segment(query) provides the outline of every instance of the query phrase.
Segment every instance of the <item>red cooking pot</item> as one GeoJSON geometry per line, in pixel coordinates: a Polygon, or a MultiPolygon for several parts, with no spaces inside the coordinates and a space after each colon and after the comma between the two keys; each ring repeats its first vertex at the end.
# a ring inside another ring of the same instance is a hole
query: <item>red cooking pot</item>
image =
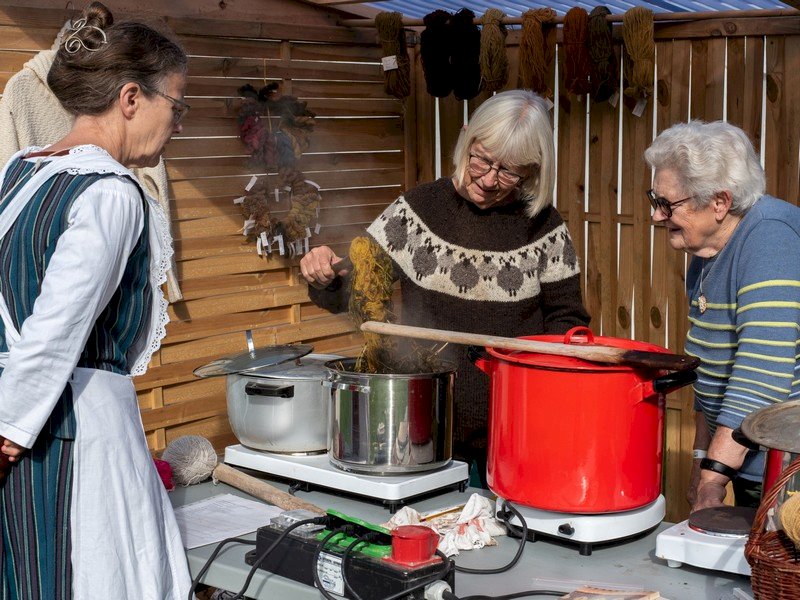
{"type": "MultiPolygon", "coordinates": [[[[602,364],[569,357],[491,348],[486,348],[488,355],[473,358],[475,365],[490,376],[490,398],[487,482],[493,492],[508,501],[545,510],[575,513],[604,513],[630,510],[647,505],[657,499],[661,489],[662,451],[665,394],[696,380],[694,371],[670,372],[624,365],[602,364]]],[[[611,337],[595,337],[589,328],[575,327],[564,335],[529,336],[522,339],[569,344],[593,344],[668,354],[668,349],[647,343],[611,337]]]]}

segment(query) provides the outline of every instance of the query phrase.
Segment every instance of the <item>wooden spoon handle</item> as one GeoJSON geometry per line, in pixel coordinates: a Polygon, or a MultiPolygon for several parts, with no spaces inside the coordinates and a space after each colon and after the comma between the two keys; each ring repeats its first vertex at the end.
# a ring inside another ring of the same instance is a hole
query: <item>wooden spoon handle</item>
{"type": "Polygon", "coordinates": [[[675,370],[685,370],[694,369],[699,364],[698,360],[688,356],[626,349],[600,345],[564,344],[487,335],[409,326],[373,321],[367,321],[360,326],[362,331],[386,335],[391,335],[467,345],[475,345],[553,355],[565,356],[602,363],[635,365],[658,369],[675,370]]]}
{"type": "MultiPolygon", "coordinates": [[[[350,259],[348,255],[336,262],[331,264],[332,268],[337,275],[343,271],[351,271],[353,267],[352,261],[350,259]]],[[[316,289],[323,289],[328,286],[315,282],[311,282],[308,284],[316,289]]]]}
{"type": "Polygon", "coordinates": [[[305,509],[318,514],[326,514],[323,509],[280,490],[261,480],[246,474],[221,462],[213,471],[212,478],[223,482],[266,502],[287,510],[305,509]]]}

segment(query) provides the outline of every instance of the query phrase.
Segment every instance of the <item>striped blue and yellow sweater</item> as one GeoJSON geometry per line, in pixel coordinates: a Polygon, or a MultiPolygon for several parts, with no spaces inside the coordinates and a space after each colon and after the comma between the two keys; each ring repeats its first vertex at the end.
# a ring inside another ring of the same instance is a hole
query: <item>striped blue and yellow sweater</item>
{"type": "MultiPolygon", "coordinates": [[[[687,274],[687,293],[690,305],[686,352],[702,360],[695,386],[695,410],[702,410],[712,432],[720,425],[736,429],[748,413],[773,404],[800,397],[798,346],[800,342],[800,208],[765,195],[746,214],[721,252],[712,259],[693,258],[687,274]],[[705,312],[699,311],[698,298],[702,293],[708,302],[705,312]]],[[[763,473],[763,455],[750,451],[740,471],[742,478],[760,480],[763,473]]]]}

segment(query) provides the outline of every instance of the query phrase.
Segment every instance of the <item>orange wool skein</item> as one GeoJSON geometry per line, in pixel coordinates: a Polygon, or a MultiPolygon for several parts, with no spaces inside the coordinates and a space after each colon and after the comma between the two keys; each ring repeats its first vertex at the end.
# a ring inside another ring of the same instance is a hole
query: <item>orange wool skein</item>
{"type": "Polygon", "coordinates": [[[556,17],[556,12],[549,8],[527,10],[522,16],[523,21],[519,53],[519,70],[518,87],[530,89],[541,95],[551,97],[552,93],[547,82],[549,68],[554,56],[555,42],[555,28],[552,24],[556,17]]]}
{"type": "Polygon", "coordinates": [[[576,95],[584,95],[591,91],[590,75],[591,71],[590,59],[587,46],[588,28],[588,14],[585,9],[578,7],[573,7],[566,13],[563,26],[564,50],[564,78],[565,88],[570,92],[576,95]]]}

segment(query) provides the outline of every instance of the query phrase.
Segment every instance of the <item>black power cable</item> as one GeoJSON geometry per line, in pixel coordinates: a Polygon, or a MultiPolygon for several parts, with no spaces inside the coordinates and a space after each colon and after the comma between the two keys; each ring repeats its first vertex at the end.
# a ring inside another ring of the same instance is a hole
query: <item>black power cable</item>
{"type": "Polygon", "coordinates": [[[346,548],[342,558],[342,566],[341,564],[342,577],[345,589],[349,591],[353,598],[353,600],[362,600],[361,596],[354,590],[349,581],[347,575],[347,568],[354,549],[359,545],[367,542],[379,536],[380,534],[376,532],[370,532],[361,536],[354,541],[346,548]]]}
{"type": "Polygon", "coordinates": [[[270,546],[259,556],[255,559],[251,568],[241,589],[231,600],[242,600],[246,591],[249,586],[252,579],[260,566],[269,555],[288,535],[292,531],[302,526],[310,524],[317,524],[319,525],[326,524],[328,520],[327,515],[303,520],[294,523],[286,528],[270,546]]]}
{"type": "MultiPolygon", "coordinates": [[[[526,521],[516,508],[509,503],[504,501],[504,509],[515,515],[522,525],[522,532],[519,547],[515,555],[509,563],[501,567],[489,569],[474,569],[455,565],[456,572],[472,574],[497,574],[505,572],[514,567],[520,559],[523,553],[527,539],[528,529],[526,521]]],[[[498,513],[501,517],[507,527],[511,527],[507,513],[504,510],[503,513],[498,513]]]]}
{"type": "Polygon", "coordinates": [[[348,531],[352,531],[353,526],[344,526],[332,531],[324,537],[315,550],[312,563],[312,573],[315,584],[321,594],[328,600],[340,600],[330,594],[324,587],[319,577],[318,564],[323,549],[332,538],[337,535],[348,531]]]}
{"type": "Polygon", "coordinates": [[[248,545],[255,545],[257,541],[233,537],[221,541],[214,550],[192,582],[192,584],[188,594],[188,600],[194,600],[196,588],[203,576],[204,576],[219,553],[225,545],[232,542],[236,542],[248,545]]]}
{"type": "MultiPolygon", "coordinates": [[[[436,581],[442,580],[447,578],[453,565],[453,561],[437,550],[436,554],[442,558],[443,562],[443,568],[424,580],[417,583],[411,587],[381,599],[382,600],[397,600],[423,588],[436,581]]],[[[346,548],[342,557],[342,577],[346,590],[350,592],[354,600],[362,600],[361,596],[354,590],[347,577],[346,573],[348,564],[353,551],[358,545],[367,541],[378,534],[375,532],[371,532],[362,536],[355,540],[346,548]]]]}

